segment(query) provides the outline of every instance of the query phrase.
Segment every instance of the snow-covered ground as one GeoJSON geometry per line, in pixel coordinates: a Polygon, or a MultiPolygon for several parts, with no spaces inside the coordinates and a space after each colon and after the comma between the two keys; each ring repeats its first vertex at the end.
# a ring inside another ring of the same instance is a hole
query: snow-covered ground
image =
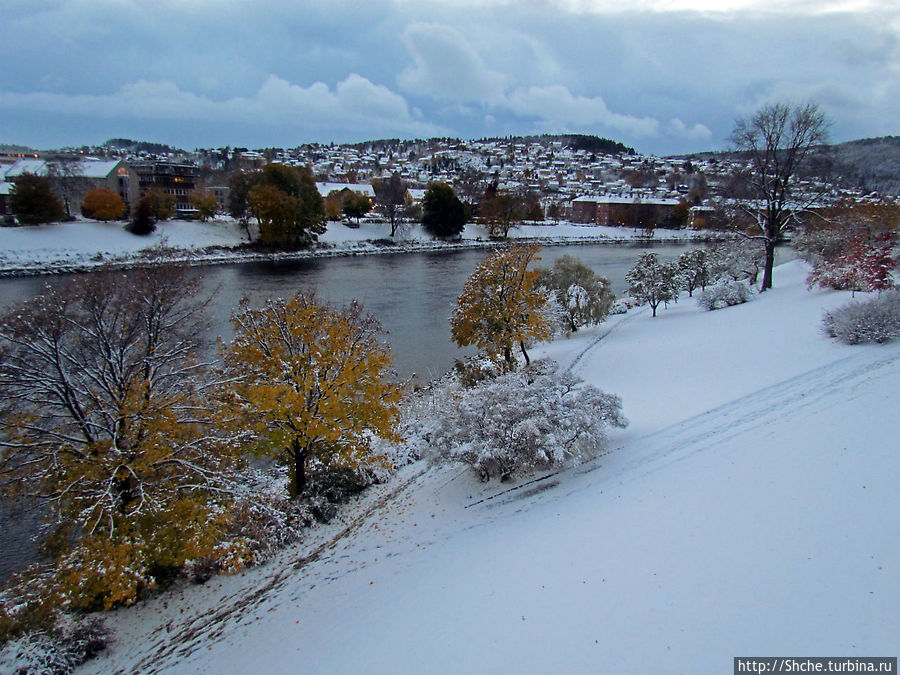
{"type": "MultiPolygon", "coordinates": [[[[37,226],[15,227],[0,227],[0,274],[30,274],[87,269],[104,263],[127,264],[141,259],[149,249],[162,246],[172,249],[165,254],[174,258],[187,258],[195,262],[224,262],[273,257],[297,257],[384,252],[388,250],[415,250],[486,245],[489,236],[482,226],[466,225],[461,244],[436,243],[418,224],[404,226],[394,239],[391,247],[385,247],[385,240],[390,240],[390,224],[362,220],[360,228],[352,228],[340,223],[331,222],[314,250],[287,254],[266,255],[238,249],[246,240],[246,234],[235,220],[222,217],[205,223],[175,220],[158,223],[156,231],[147,236],[136,236],[125,231],[121,223],[104,223],[87,220],[37,226]]],[[[620,241],[638,239],[643,232],[629,228],[598,227],[561,223],[557,225],[524,225],[511,230],[509,238],[534,238],[546,243],[563,243],[577,241],[620,241]]],[[[658,230],[654,240],[689,240],[698,234],[689,230],[658,230]]]]}
{"type": "Polygon", "coordinates": [[[794,261],[775,269],[775,289],[741,306],[705,313],[686,297],[653,319],[645,308],[615,317],[602,326],[537,350],[569,366],[591,383],[622,396],[631,427],[611,432],[611,452],[582,466],[528,484],[481,484],[461,466],[414,464],[400,470],[392,482],[372,489],[334,521],[271,565],[170,594],[108,617],[118,637],[110,653],[85,666],[82,672],[271,673],[317,672],[432,673],[731,673],[733,656],[894,656],[900,652],[900,452],[896,412],[900,406],[900,345],[850,347],[834,343],[819,331],[822,311],[844,303],[850,294],[805,290],[805,263],[794,261]]]}

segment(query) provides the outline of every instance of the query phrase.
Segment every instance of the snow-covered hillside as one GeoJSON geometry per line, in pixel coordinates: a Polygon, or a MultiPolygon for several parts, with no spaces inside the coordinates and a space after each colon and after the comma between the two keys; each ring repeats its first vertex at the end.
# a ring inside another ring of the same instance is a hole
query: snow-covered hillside
{"type": "Polygon", "coordinates": [[[587,464],[528,484],[481,484],[461,466],[409,465],[389,484],[374,488],[341,517],[274,564],[170,595],[109,617],[118,639],[110,654],[86,666],[83,672],[274,673],[314,672],[445,673],[728,673],[734,656],[889,656],[900,652],[900,453],[896,412],[900,407],[900,345],[850,347],[833,343],[819,329],[822,312],[848,300],[849,293],[805,291],[805,264],[795,261],[775,269],[775,289],[741,306],[705,313],[686,297],[654,319],[643,308],[541,350],[601,388],[621,395],[631,427],[611,432],[612,452],[587,464]]]}

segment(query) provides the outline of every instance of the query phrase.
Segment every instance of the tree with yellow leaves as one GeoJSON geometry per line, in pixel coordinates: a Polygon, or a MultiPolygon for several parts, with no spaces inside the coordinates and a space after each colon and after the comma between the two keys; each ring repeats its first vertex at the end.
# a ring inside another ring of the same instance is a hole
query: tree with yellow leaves
{"type": "Polygon", "coordinates": [[[540,247],[533,244],[509,246],[498,250],[482,262],[466,283],[451,317],[451,338],[461,347],[473,344],[486,351],[489,357],[496,361],[502,356],[508,370],[514,370],[517,365],[512,351],[518,345],[527,363],[531,362],[525,347],[529,342],[549,339],[552,331],[551,321],[542,310],[548,300],[547,291],[535,286],[539,276],[538,272],[527,269],[530,263],[537,260],[540,247]]]}
{"type": "Polygon", "coordinates": [[[373,436],[396,441],[401,386],[390,378],[391,352],[379,339],[382,329],[375,318],[364,313],[360,305],[353,303],[339,310],[320,305],[313,294],[300,292],[288,300],[270,300],[260,309],[251,308],[245,298],[232,318],[236,338],[223,350],[230,382],[222,399],[235,414],[230,421],[239,428],[255,431],[260,453],[275,457],[287,464],[292,478],[291,493],[299,496],[306,487],[308,467],[314,462],[327,466],[356,467],[373,453],[373,436]]]}
{"type": "Polygon", "coordinates": [[[178,568],[186,558],[210,554],[217,540],[217,518],[234,456],[213,429],[202,391],[207,384],[203,365],[195,360],[205,307],[196,280],[189,280],[184,269],[169,266],[134,270],[125,275],[113,272],[94,273],[46,291],[0,318],[0,487],[7,493],[43,502],[56,524],[49,546],[59,560],[59,586],[66,590],[66,604],[89,607],[134,602],[138,588],[153,585],[153,569],[178,568]],[[113,550],[129,561],[125,586],[103,562],[106,553],[113,550]],[[107,571],[88,583],[86,575],[94,568],[107,571]]]}

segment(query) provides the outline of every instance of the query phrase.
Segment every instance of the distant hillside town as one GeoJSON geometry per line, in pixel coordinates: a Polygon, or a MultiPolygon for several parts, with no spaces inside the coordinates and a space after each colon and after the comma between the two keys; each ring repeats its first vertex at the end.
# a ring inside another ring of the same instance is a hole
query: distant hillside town
{"type": "MultiPolygon", "coordinates": [[[[230,181],[236,172],[257,169],[274,162],[309,169],[324,197],[335,190],[352,190],[377,199],[371,182],[398,175],[415,201],[432,180],[447,183],[470,209],[470,215],[477,215],[479,203],[490,190],[515,194],[538,208],[529,208],[529,220],[567,220],[587,224],[668,227],[712,225],[723,202],[741,195],[741,179],[749,167],[738,153],[707,153],[675,158],[646,157],[615,141],[586,135],[547,135],[474,140],[435,138],[424,140],[387,139],[347,145],[306,144],[290,149],[229,147],[200,149],[190,152],[160,144],[113,138],[102,145],[40,152],[17,146],[0,146],[0,217],[9,215],[9,191],[16,178],[26,173],[51,177],[57,197],[78,206],[90,190],[100,186],[116,192],[128,207],[149,188],[157,188],[171,196],[179,217],[191,217],[197,210],[190,196],[198,191],[214,194],[219,212],[227,212],[230,181]]],[[[857,200],[878,195],[867,189],[867,182],[892,190],[900,186],[893,171],[881,172],[864,162],[867,146],[900,156],[900,140],[889,137],[843,144],[837,158],[823,151],[819,169],[803,177],[797,193],[813,195],[825,205],[843,199],[857,200]]]]}

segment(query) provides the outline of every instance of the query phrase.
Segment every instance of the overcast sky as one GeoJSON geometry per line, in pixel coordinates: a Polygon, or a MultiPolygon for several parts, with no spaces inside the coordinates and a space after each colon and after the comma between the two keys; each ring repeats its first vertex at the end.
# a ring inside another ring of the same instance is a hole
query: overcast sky
{"type": "Polygon", "coordinates": [[[43,148],[100,143],[114,136],[161,142],[189,149],[227,145],[292,147],[305,142],[344,142],[390,137],[452,136],[470,138],[549,132],[592,133],[621,141],[646,154],[668,154],[723,148],[736,119],[771,101],[816,101],[831,119],[833,141],[900,133],[900,0],[321,0],[0,0],[0,142],[43,148]]]}

